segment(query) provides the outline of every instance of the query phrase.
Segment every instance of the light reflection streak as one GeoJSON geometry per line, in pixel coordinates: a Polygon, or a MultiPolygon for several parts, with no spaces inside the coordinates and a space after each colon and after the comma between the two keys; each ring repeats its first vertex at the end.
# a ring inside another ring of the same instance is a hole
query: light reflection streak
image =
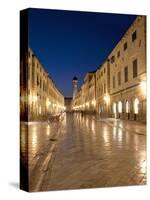
{"type": "Polygon", "coordinates": [[[95,122],[96,121],[92,120],[91,125],[91,129],[93,134],[95,135],[96,131],[95,130],[95,122]]]}
{"type": "Polygon", "coordinates": [[[31,131],[32,132],[31,135],[32,133],[31,138],[32,150],[33,152],[31,153],[35,153],[37,149],[37,128],[38,127],[34,126],[31,131]]]}
{"type": "Polygon", "coordinates": [[[140,145],[139,144],[139,139],[137,135],[135,135],[134,140],[135,147],[136,151],[137,151],[140,145]]]}
{"type": "Polygon", "coordinates": [[[117,128],[115,127],[113,127],[113,139],[116,140],[117,136],[117,128]]]}
{"type": "Polygon", "coordinates": [[[51,131],[50,126],[48,123],[46,130],[46,135],[49,136],[50,134],[50,129],[51,131]]]}
{"type": "Polygon", "coordinates": [[[103,131],[103,135],[105,146],[108,146],[106,147],[110,146],[110,135],[109,135],[107,127],[105,126],[103,131]]]}
{"type": "Polygon", "coordinates": [[[88,118],[86,118],[86,123],[85,121],[86,124],[87,129],[89,125],[89,121],[88,118]]]}
{"type": "Polygon", "coordinates": [[[122,128],[121,130],[119,127],[118,132],[118,141],[121,145],[122,144],[123,136],[122,128]]]}

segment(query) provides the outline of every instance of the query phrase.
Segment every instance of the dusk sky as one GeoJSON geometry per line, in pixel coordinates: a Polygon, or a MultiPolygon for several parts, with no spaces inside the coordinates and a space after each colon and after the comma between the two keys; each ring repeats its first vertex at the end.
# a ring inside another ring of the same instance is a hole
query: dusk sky
{"type": "Polygon", "coordinates": [[[117,43],[123,35],[134,20],[136,16],[134,15],[106,14],[102,13],[84,12],[65,11],[57,10],[35,9],[29,9],[29,45],[38,58],[50,75],[54,81],[57,87],[64,96],[72,96],[73,91],[72,82],[73,77],[77,76],[79,82],[78,87],[79,89],[85,76],[88,71],[92,71],[97,69],[99,65],[103,63],[113,48],[117,43]]]}

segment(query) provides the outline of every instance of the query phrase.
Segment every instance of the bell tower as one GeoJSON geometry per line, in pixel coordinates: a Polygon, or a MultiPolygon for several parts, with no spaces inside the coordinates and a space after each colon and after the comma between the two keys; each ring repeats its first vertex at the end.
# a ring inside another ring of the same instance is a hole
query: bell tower
{"type": "Polygon", "coordinates": [[[78,85],[77,87],[78,81],[78,80],[76,76],[75,75],[72,81],[73,83],[73,99],[74,99],[76,95],[78,90],[78,85]]]}

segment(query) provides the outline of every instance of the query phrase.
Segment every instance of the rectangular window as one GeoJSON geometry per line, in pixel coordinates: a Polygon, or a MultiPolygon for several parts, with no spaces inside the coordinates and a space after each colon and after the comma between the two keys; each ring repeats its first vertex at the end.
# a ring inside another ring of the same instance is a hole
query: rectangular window
{"type": "Polygon", "coordinates": [[[104,69],[104,74],[105,72],[105,67],[104,69]]]}
{"type": "Polygon", "coordinates": [[[136,40],[137,36],[136,31],[134,31],[132,35],[132,42],[134,42],[136,40]]]}
{"type": "Polygon", "coordinates": [[[121,85],[121,74],[122,73],[118,72],[118,85],[121,85]]]}
{"type": "Polygon", "coordinates": [[[127,48],[127,42],[125,42],[124,45],[124,52],[127,48]]]}
{"type": "Polygon", "coordinates": [[[133,78],[137,77],[138,73],[137,59],[136,58],[133,62],[133,78]]]}
{"type": "Polygon", "coordinates": [[[113,88],[115,88],[115,76],[113,76],[113,88]]]}
{"type": "Polygon", "coordinates": [[[117,56],[119,59],[120,55],[120,51],[118,51],[117,56]]]}
{"type": "Polygon", "coordinates": [[[127,65],[124,69],[124,74],[125,82],[129,81],[128,80],[128,68],[127,65]]]}
{"type": "Polygon", "coordinates": [[[37,73],[37,87],[39,84],[39,77],[37,73]]]}
{"type": "Polygon", "coordinates": [[[115,56],[112,56],[111,59],[111,63],[114,63],[115,59],[115,56]]]}
{"type": "Polygon", "coordinates": [[[106,93],[106,84],[104,84],[104,93],[106,93]]]}

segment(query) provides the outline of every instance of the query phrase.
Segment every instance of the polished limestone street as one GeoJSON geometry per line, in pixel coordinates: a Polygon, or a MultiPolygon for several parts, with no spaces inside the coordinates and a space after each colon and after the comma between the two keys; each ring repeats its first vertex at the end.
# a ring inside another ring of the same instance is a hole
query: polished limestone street
{"type": "Polygon", "coordinates": [[[71,189],[86,188],[105,187],[118,186],[141,185],[146,184],[146,128],[145,124],[139,122],[114,119],[101,119],[93,115],[89,115],[78,113],[64,113],[60,120],[49,123],[45,122],[40,122],[22,123],[21,126],[22,133],[21,138],[22,142],[21,151],[21,156],[24,162],[27,155],[25,145],[25,138],[28,137],[28,152],[29,174],[29,191],[41,191],[54,190],[71,189]]]}

